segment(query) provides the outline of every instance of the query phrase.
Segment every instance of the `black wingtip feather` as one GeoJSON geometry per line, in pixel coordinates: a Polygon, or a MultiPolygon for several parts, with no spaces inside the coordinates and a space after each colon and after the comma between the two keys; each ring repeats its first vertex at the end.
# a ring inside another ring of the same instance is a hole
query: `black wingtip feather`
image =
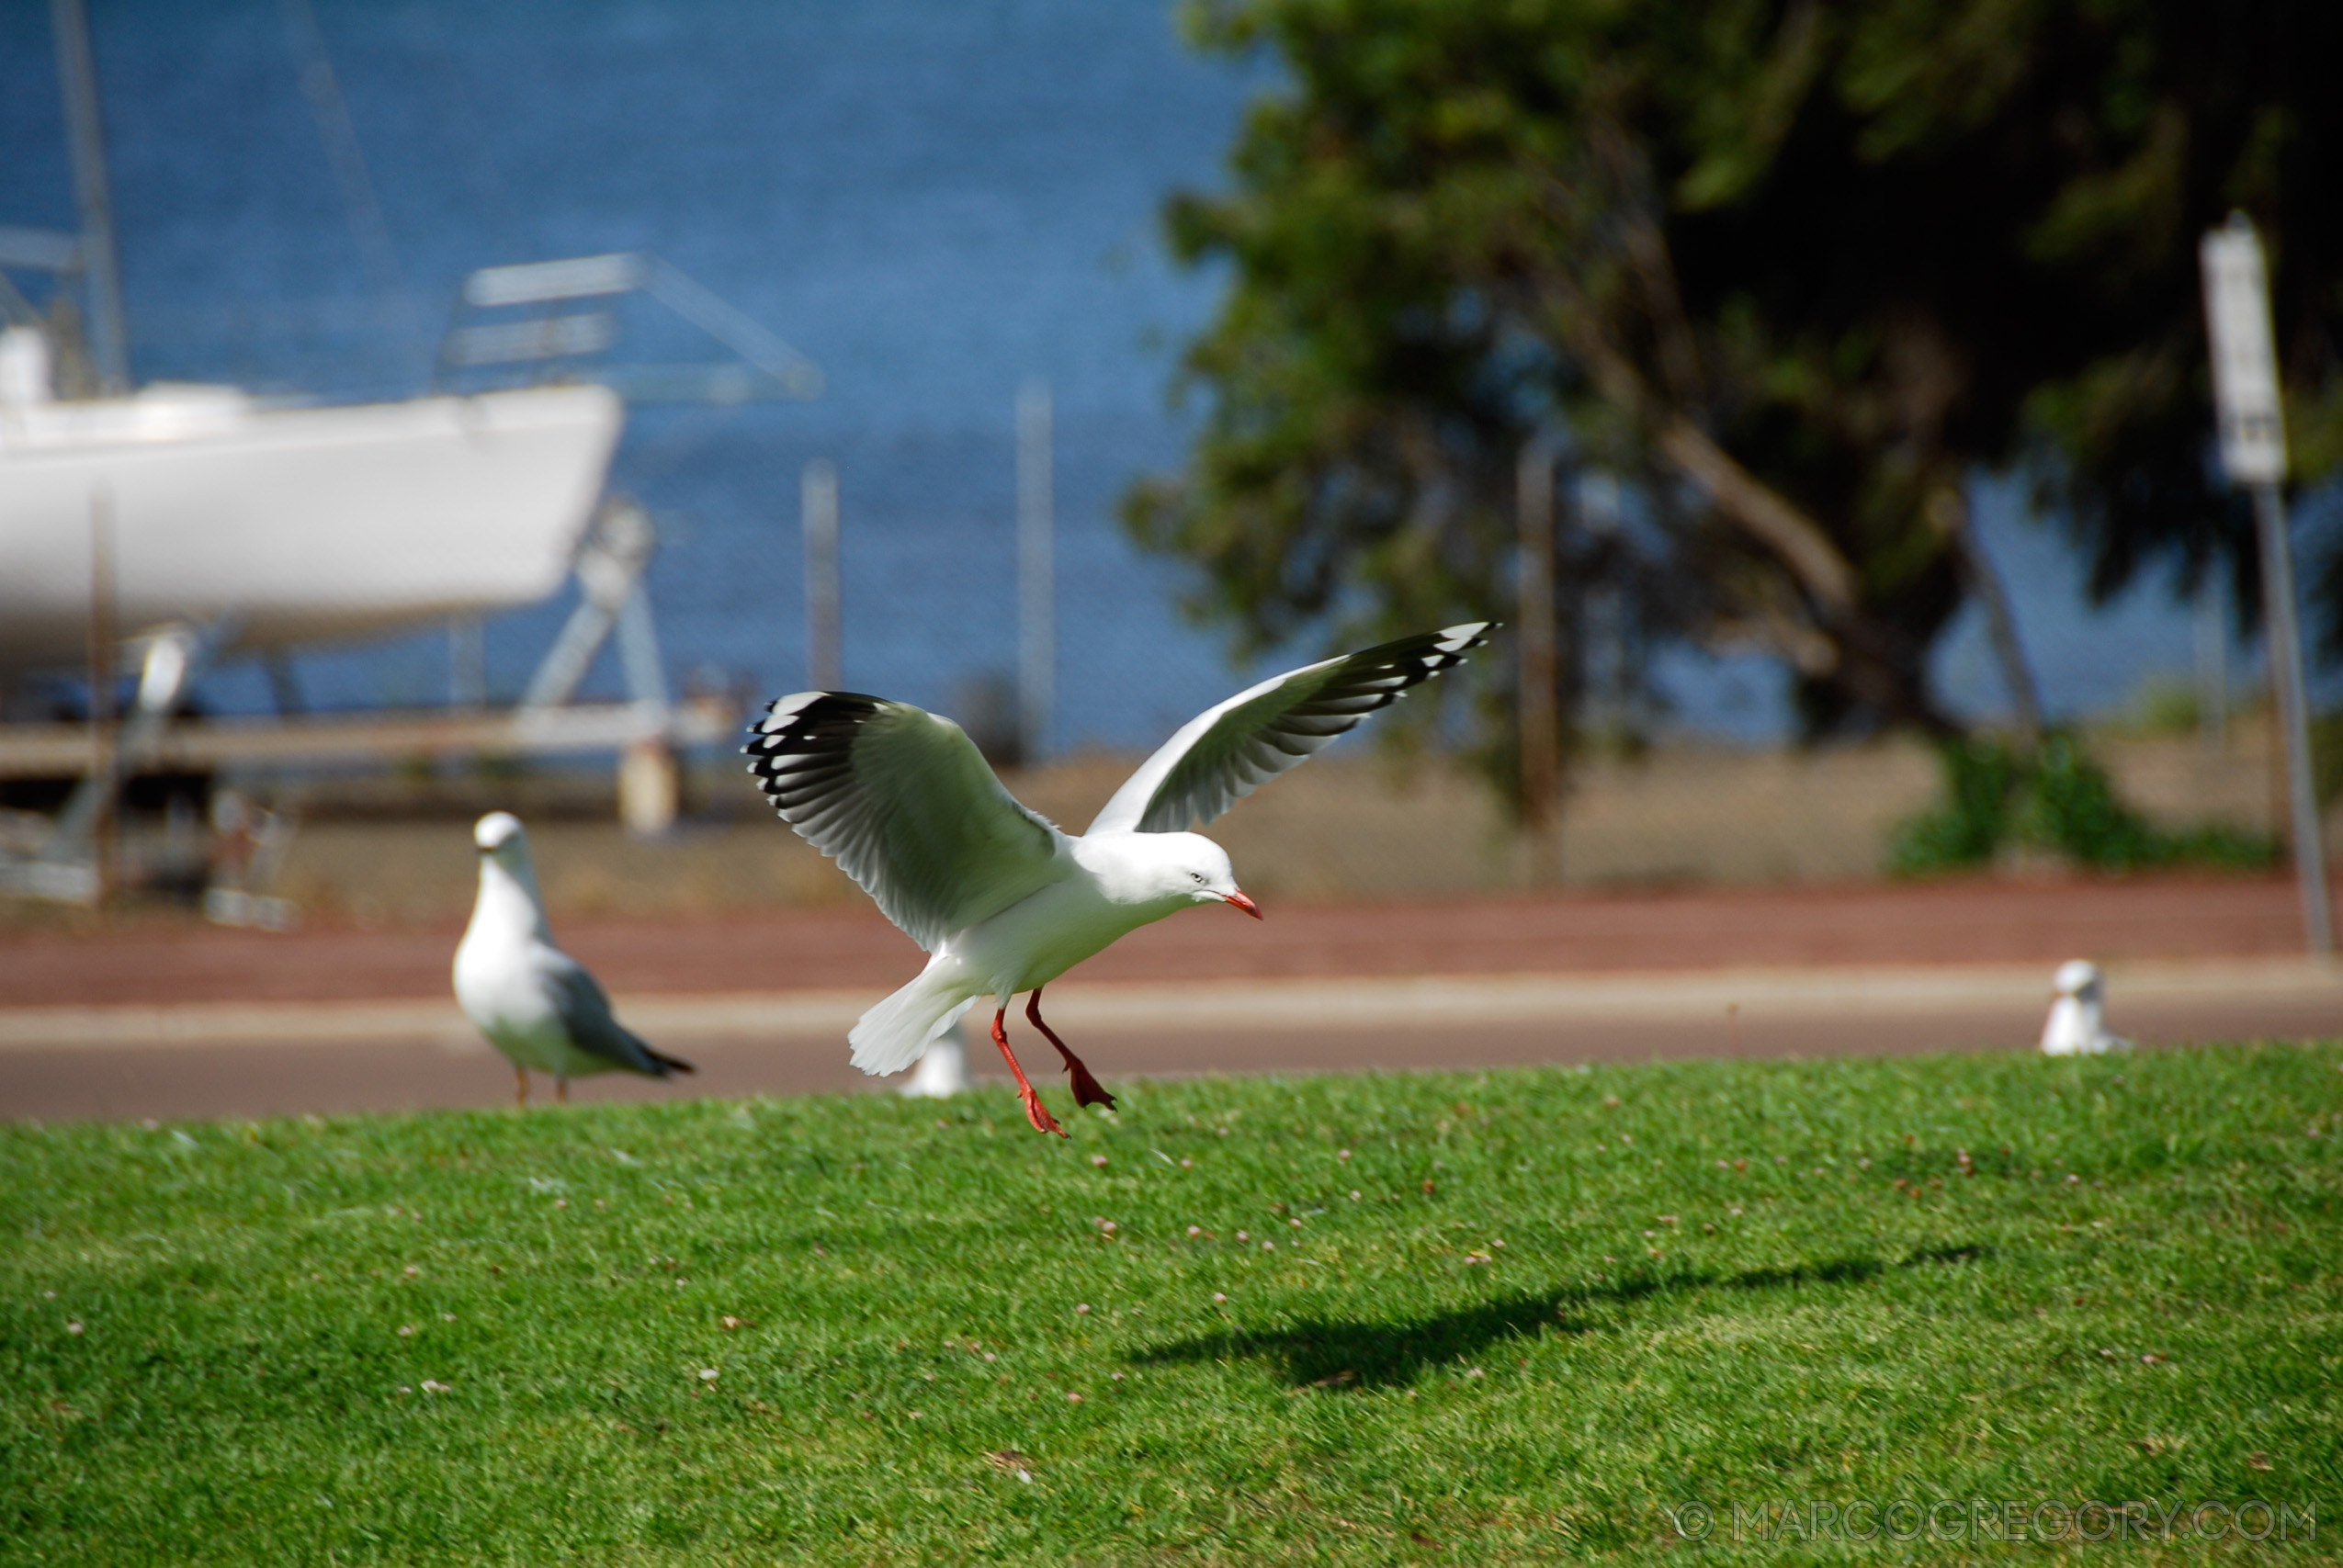
{"type": "Polygon", "coordinates": [[[1495,623],[1471,622],[1397,639],[1340,658],[1335,671],[1231,750],[1192,752],[1167,774],[1138,820],[1141,831],[1174,830],[1194,821],[1210,821],[1239,798],[1375,713],[1391,705],[1413,687],[1464,663],[1471,650],[1485,646],[1495,623]]]}
{"type": "Polygon", "coordinates": [[[741,752],[751,759],[747,770],[759,780],[760,788],[785,819],[809,796],[809,786],[825,783],[844,768],[855,730],[883,710],[885,700],[865,694],[847,692],[793,694],[767,704],[763,719],[750,728],[741,752]]]}

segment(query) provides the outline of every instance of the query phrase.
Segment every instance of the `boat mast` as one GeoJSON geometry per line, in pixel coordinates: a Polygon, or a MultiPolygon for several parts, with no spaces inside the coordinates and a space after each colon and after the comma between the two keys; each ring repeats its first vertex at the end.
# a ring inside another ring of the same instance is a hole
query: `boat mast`
{"type": "Polygon", "coordinates": [[[125,396],[131,390],[126,330],[105,160],[100,106],[84,0],[52,0],[51,10],[81,228],[80,262],[87,278],[91,347],[103,393],[125,396]]]}

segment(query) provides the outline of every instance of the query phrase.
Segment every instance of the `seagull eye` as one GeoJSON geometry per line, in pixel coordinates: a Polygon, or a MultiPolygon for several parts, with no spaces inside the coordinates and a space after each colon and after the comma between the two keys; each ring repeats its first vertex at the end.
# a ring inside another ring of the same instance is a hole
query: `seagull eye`
{"type": "Polygon", "coordinates": [[[1207,878],[1202,873],[1191,873],[1194,881],[1199,885],[1204,885],[1207,882],[1207,878]]]}

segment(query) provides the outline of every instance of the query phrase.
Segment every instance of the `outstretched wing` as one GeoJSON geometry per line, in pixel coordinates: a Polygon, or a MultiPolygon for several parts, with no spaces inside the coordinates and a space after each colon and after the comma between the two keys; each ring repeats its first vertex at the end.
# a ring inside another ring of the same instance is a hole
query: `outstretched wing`
{"type": "Polygon", "coordinates": [[[690,1064],[661,1054],[617,1022],[606,992],[588,970],[557,949],[538,948],[534,964],[563,1028],[575,1048],[649,1076],[665,1078],[671,1070],[694,1071],[690,1064]]]}
{"type": "Polygon", "coordinates": [[[1408,637],[1288,671],[1235,695],[1184,725],[1125,783],[1094,819],[1088,831],[1175,831],[1212,820],[1261,784],[1291,768],[1415,685],[1461,662],[1467,650],[1482,645],[1490,623],[1472,623],[1408,637]]]}
{"type": "Polygon", "coordinates": [[[932,952],[947,936],[998,912],[1068,874],[1057,829],[1011,797],[959,726],[909,705],[851,693],[802,693],[775,701],[743,749],[765,795],[799,835],[839,863],[921,947],[932,952]]]}

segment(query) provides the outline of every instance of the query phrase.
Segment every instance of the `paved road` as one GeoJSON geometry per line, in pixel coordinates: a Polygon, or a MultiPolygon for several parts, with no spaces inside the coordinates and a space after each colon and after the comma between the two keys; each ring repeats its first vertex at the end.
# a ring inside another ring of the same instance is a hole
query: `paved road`
{"type": "MultiPolygon", "coordinates": [[[[2343,1033],[2343,981],[2298,964],[2292,889],[2279,881],[2160,881],[1530,898],[1396,908],[1274,909],[1266,926],[1198,909],[1140,933],[1051,990],[1052,1016],[1111,1083],[1148,1075],[2029,1047],[2038,1031],[2051,967],[2066,956],[2091,955],[2111,967],[2114,1024],[2145,1043],[2343,1033]]],[[[209,1115],[502,1103],[510,1096],[510,1073],[455,1016],[445,988],[455,931],[311,931],[282,938],[198,928],[14,941],[0,948],[0,1115],[51,1118],[209,1115]]],[[[846,1065],[841,1037],[854,1013],[915,970],[919,954],[876,916],[847,910],[676,925],[579,921],[560,934],[606,977],[642,1032],[702,1065],[685,1088],[610,1077],[580,1085],[582,1100],[873,1089],[846,1065]]]]}

